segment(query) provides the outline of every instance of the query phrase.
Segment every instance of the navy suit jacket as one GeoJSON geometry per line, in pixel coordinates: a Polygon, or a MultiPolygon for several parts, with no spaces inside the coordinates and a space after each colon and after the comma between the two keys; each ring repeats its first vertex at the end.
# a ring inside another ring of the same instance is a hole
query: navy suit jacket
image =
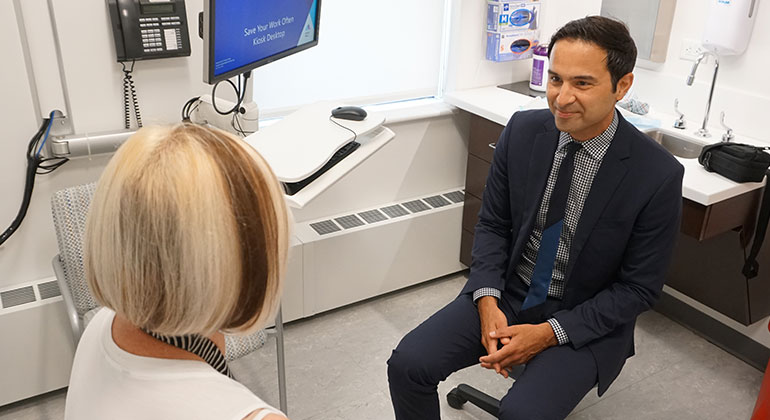
{"type": "MultiPolygon", "coordinates": [[[[629,123],[618,113],[619,124],[587,196],[573,239],[566,271],[566,286],[560,309],[554,315],[567,334],[574,348],[589,347],[597,363],[599,395],[603,394],[622,369],[626,359],[634,354],[633,331],[637,316],[651,307],[660,296],[679,228],[681,215],[683,166],[668,152],[629,123]]],[[[503,290],[503,297],[526,294],[525,286],[518,278],[515,271],[532,230],[552,164],[559,137],[559,131],[549,110],[515,112],[503,132],[497,144],[487,180],[475,233],[469,279],[462,293],[472,293],[483,286],[503,290]]]]}

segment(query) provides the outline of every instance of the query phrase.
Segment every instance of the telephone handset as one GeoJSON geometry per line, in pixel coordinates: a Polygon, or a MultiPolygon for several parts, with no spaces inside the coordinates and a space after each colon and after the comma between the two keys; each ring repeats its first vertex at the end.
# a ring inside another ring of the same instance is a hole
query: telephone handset
{"type": "Polygon", "coordinates": [[[189,56],[191,51],[184,0],[106,0],[111,19],[118,62],[174,57],[189,56]]]}

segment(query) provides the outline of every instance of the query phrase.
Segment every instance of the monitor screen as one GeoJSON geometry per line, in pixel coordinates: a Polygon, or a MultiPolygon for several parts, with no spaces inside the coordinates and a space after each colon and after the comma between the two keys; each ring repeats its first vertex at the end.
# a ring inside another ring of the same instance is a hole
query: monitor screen
{"type": "Polygon", "coordinates": [[[231,77],[316,45],[318,41],[319,12],[320,0],[210,0],[205,3],[204,16],[204,35],[205,55],[204,82],[213,83],[231,77]]]}

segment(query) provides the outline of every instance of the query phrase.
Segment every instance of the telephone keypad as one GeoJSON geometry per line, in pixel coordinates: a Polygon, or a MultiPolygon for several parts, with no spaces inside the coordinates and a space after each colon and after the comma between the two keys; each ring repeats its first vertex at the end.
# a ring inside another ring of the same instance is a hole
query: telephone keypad
{"type": "MultiPolygon", "coordinates": [[[[145,53],[155,52],[159,52],[164,51],[160,29],[141,29],[142,43],[143,48],[145,53]]],[[[158,19],[156,18],[146,18],[149,19],[158,19]]]]}
{"type": "Polygon", "coordinates": [[[181,48],[182,42],[182,37],[181,28],[177,27],[182,25],[180,16],[164,16],[162,17],[149,17],[139,18],[139,23],[142,41],[142,45],[145,53],[168,51],[172,51],[181,48]]]}

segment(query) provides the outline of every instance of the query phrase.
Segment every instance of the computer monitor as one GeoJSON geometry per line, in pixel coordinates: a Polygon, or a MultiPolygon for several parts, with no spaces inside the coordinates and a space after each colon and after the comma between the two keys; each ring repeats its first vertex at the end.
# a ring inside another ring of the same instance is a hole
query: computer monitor
{"type": "Polygon", "coordinates": [[[318,43],[320,7],[320,0],[206,0],[204,4],[203,22],[204,56],[204,82],[211,84],[232,77],[314,46],[318,43]]]}

